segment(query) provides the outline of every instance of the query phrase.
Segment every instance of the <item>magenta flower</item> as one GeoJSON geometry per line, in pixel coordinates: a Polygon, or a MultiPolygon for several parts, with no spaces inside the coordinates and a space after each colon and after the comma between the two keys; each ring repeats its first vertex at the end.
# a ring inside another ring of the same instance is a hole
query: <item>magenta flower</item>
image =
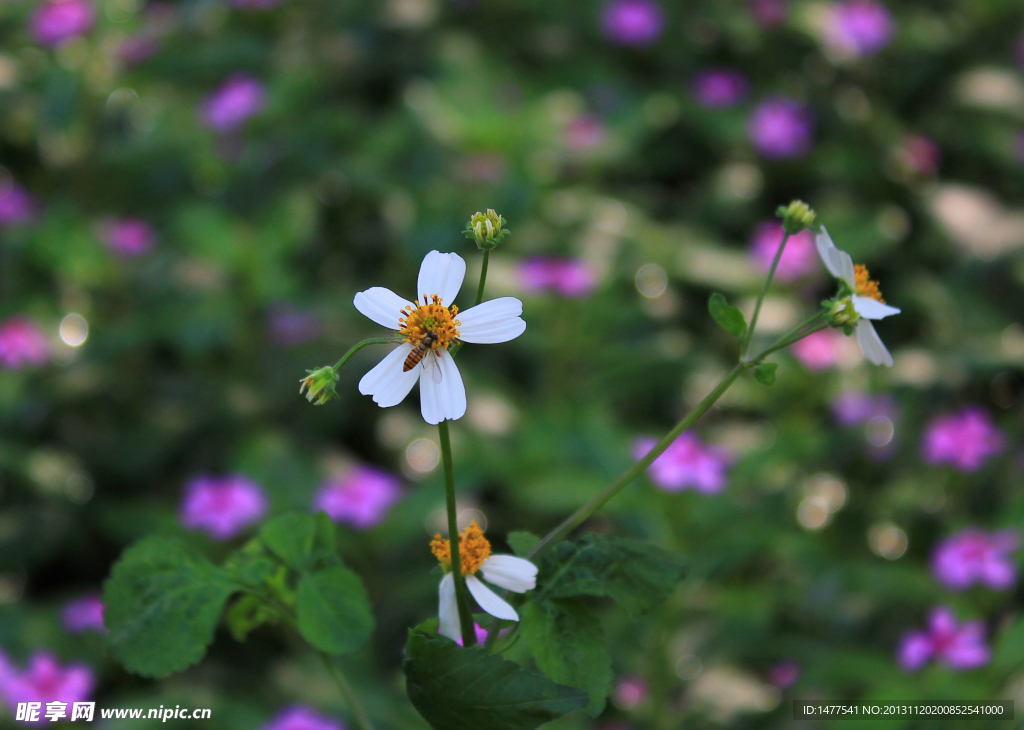
{"type": "Polygon", "coordinates": [[[225,541],[235,537],[247,527],[262,519],[268,509],[268,500],[263,490],[255,483],[240,475],[217,477],[204,475],[193,479],[186,487],[179,515],[182,524],[186,529],[204,531],[214,540],[225,541]]]}
{"type": "Polygon", "coordinates": [[[591,292],[598,282],[592,270],[586,262],[576,259],[541,256],[524,260],[519,267],[519,283],[526,291],[534,293],[545,291],[553,291],[567,298],[582,298],[591,292]]]}
{"type": "Polygon", "coordinates": [[[649,685],[643,677],[636,675],[629,675],[621,678],[616,684],[613,690],[612,697],[614,704],[621,709],[630,709],[644,702],[649,697],[649,685]]]}
{"type": "Polygon", "coordinates": [[[931,176],[938,173],[941,160],[941,150],[935,141],[923,135],[913,134],[907,136],[902,142],[897,152],[897,156],[901,165],[910,172],[920,175],[931,176]]]}
{"type": "Polygon", "coordinates": [[[748,10],[758,26],[765,29],[775,27],[784,23],[788,16],[789,8],[788,0],[748,0],[748,10]]]}
{"type": "MultiPolygon", "coordinates": [[[[720,493],[727,485],[727,470],[731,461],[730,455],[720,447],[707,446],[694,434],[685,431],[647,469],[648,476],[656,486],[666,491],[674,492],[692,488],[706,494],[720,493]]],[[[658,441],[654,438],[645,437],[635,440],[633,448],[633,456],[637,461],[647,455],[658,441]]]]}
{"type": "Polygon", "coordinates": [[[871,55],[879,51],[889,44],[895,29],[894,21],[885,6],[873,0],[848,0],[837,3],[832,7],[826,30],[826,36],[830,43],[843,52],[852,56],[861,57],[871,55]]]}
{"type": "Polygon", "coordinates": [[[839,352],[844,340],[844,334],[832,329],[826,329],[811,334],[790,346],[790,350],[796,359],[808,370],[815,372],[825,371],[835,366],[839,358],[839,352]]]}
{"type": "Polygon", "coordinates": [[[832,403],[832,412],[835,419],[842,426],[860,425],[877,418],[887,418],[891,420],[895,415],[895,404],[892,398],[886,395],[872,395],[856,391],[845,391],[836,397],[832,403]]]}
{"type": "Polygon", "coordinates": [[[229,133],[237,131],[250,118],[264,109],[267,102],[267,93],[263,84],[257,78],[242,73],[233,75],[205,99],[200,108],[200,118],[203,124],[221,133],[229,133]]]}
{"type": "Polygon", "coordinates": [[[568,148],[578,151],[590,149],[601,144],[606,139],[606,129],[601,120],[592,115],[582,114],[575,117],[567,126],[564,133],[565,144],[568,148]]]}
{"type": "Polygon", "coordinates": [[[345,726],[338,720],[321,714],[312,708],[304,705],[296,705],[283,710],[264,726],[262,730],[344,730],[345,726]]]}
{"type": "Polygon", "coordinates": [[[967,529],[942,541],[935,550],[932,561],[932,571],[937,580],[952,590],[958,591],[965,590],[976,582],[997,590],[1007,590],[1016,583],[1017,568],[1010,556],[1020,545],[1019,535],[1013,530],[990,533],[977,529],[967,529]]]}
{"type": "Polygon", "coordinates": [[[64,605],[61,614],[61,621],[65,629],[72,634],[82,633],[87,631],[106,632],[103,619],[104,605],[99,594],[89,594],[64,605]]]}
{"type": "MultiPolygon", "coordinates": [[[[478,645],[484,645],[489,635],[489,629],[482,627],[478,624],[474,622],[474,629],[478,645]]],[[[499,637],[504,637],[511,629],[507,628],[499,631],[499,637]]],[[[463,641],[461,636],[455,640],[459,646],[463,646],[463,641]]],[[[442,633],[440,625],[438,628],[438,634],[442,633]]]]}
{"type": "Polygon", "coordinates": [[[813,125],[811,114],[805,105],[797,101],[782,97],[774,97],[761,102],[753,111],[748,121],[747,131],[751,142],[755,149],[767,159],[780,160],[803,156],[811,150],[813,125]]]}
{"type": "Polygon", "coordinates": [[[314,508],[325,512],[333,521],[346,523],[357,529],[369,529],[384,520],[393,504],[401,498],[402,492],[399,480],[387,472],[368,466],[361,465],[342,476],[334,478],[323,485],[314,498],[314,508]]]}
{"type": "Polygon", "coordinates": [[[56,47],[85,34],[91,30],[95,21],[95,11],[92,4],[87,0],[45,0],[37,6],[30,19],[31,31],[37,43],[47,47],[56,47]]]}
{"type": "Polygon", "coordinates": [[[929,617],[927,629],[908,632],[902,639],[897,654],[898,663],[906,671],[917,671],[930,661],[934,660],[951,670],[966,670],[986,665],[990,658],[990,650],[984,643],[985,628],[982,621],[970,621],[958,626],[954,612],[947,607],[941,606],[933,609],[929,617]]]}
{"type": "Polygon", "coordinates": [[[733,106],[743,100],[749,91],[749,84],[745,76],[738,71],[730,69],[707,69],[695,75],[691,83],[691,91],[697,103],[706,108],[725,108],[733,106]]]}
{"type": "Polygon", "coordinates": [[[989,458],[1003,450],[1005,443],[1005,436],[993,423],[989,413],[978,407],[968,407],[957,413],[944,415],[933,420],[928,426],[922,441],[922,455],[925,461],[933,465],[948,464],[963,472],[968,473],[980,470],[989,458]]]}
{"type": "Polygon", "coordinates": [[[800,665],[793,661],[783,661],[770,668],[768,675],[768,681],[780,689],[787,689],[798,681],[801,674],[801,670],[800,665]]]}
{"type": "Polygon", "coordinates": [[[95,684],[93,672],[89,667],[79,664],[70,664],[62,667],[54,655],[40,650],[32,655],[24,671],[20,671],[10,663],[4,655],[0,652],[0,699],[13,711],[19,703],[37,702],[42,703],[39,722],[48,722],[43,715],[45,703],[56,701],[69,704],[69,717],[71,703],[88,701],[95,684]]]}
{"type": "Polygon", "coordinates": [[[160,41],[152,35],[145,33],[140,33],[125,38],[118,47],[116,51],[117,58],[124,64],[128,66],[135,66],[147,60],[156,54],[160,47],[160,41]]]}
{"type": "Polygon", "coordinates": [[[134,218],[115,218],[107,221],[101,226],[103,239],[108,248],[115,253],[124,257],[133,257],[146,253],[154,246],[156,239],[156,233],[148,223],[140,219],[134,218]]]}
{"type": "Polygon", "coordinates": [[[664,30],[665,19],[661,6],[653,0],[611,0],[603,8],[601,16],[601,26],[604,36],[617,45],[640,47],[649,46],[656,42],[664,30]]]}
{"type": "MultiPolygon", "coordinates": [[[[789,283],[818,272],[820,268],[819,259],[811,232],[806,229],[789,237],[775,272],[775,279],[782,282],[789,283]]],[[[749,245],[749,252],[757,267],[767,274],[785,234],[781,222],[773,220],[761,222],[755,229],[749,245]]]]}
{"type": "Polygon", "coordinates": [[[20,186],[12,181],[8,180],[0,180],[0,228],[12,225],[24,224],[30,222],[34,216],[36,208],[35,202],[31,195],[20,186]]]}
{"type": "Polygon", "coordinates": [[[10,370],[20,369],[29,366],[41,366],[49,360],[50,348],[46,337],[29,318],[19,315],[15,315],[0,324],[0,367],[10,370]]]}

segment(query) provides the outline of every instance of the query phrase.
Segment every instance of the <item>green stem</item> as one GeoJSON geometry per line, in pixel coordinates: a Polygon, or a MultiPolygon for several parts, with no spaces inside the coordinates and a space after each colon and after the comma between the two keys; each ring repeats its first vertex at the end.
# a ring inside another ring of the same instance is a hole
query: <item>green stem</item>
{"type": "Polygon", "coordinates": [[[374,730],[374,726],[357,698],[352,688],[335,662],[329,655],[323,652],[318,652],[327,667],[345,700],[360,730],[374,730]]]}
{"type": "Polygon", "coordinates": [[[757,300],[751,320],[741,346],[740,356],[741,360],[745,357],[755,330],[759,314],[778,265],[785,246],[790,236],[788,230],[784,235],[772,263],[765,281],[757,300]]]}
{"type": "Polygon", "coordinates": [[[817,327],[804,333],[805,328],[815,324],[826,315],[825,310],[821,310],[792,329],[787,332],[768,348],[760,353],[756,358],[750,358],[747,362],[763,359],[766,355],[786,347],[790,345],[814,331],[817,331],[828,326],[827,323],[822,327],[817,327]]]}
{"type": "Polygon", "coordinates": [[[446,490],[447,513],[452,572],[454,580],[457,604],[464,647],[476,645],[476,634],[474,629],[467,588],[461,569],[459,549],[459,540],[452,455],[448,422],[443,419],[438,425],[441,449],[443,459],[446,490]]]}
{"type": "Polygon", "coordinates": [[[369,338],[358,343],[352,346],[332,368],[337,371],[358,351],[367,345],[376,344],[392,344],[402,341],[394,337],[382,337],[378,338],[369,338]]]}
{"type": "Polygon", "coordinates": [[[483,297],[488,267],[490,249],[485,249],[483,252],[483,258],[481,272],[475,304],[477,305],[481,304],[483,297]]]}

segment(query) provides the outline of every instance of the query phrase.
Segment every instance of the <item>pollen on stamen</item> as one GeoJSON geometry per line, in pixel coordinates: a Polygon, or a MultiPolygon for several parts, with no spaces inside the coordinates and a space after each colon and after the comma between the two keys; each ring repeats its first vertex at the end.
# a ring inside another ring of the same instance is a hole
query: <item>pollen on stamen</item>
{"type": "MultiPolygon", "coordinates": [[[[461,572],[464,576],[475,574],[491,553],[491,546],[478,524],[475,521],[460,533],[459,548],[461,572]]],[[[446,570],[451,570],[451,560],[450,541],[444,538],[440,534],[436,534],[431,542],[431,551],[446,570]]]]}
{"type": "Polygon", "coordinates": [[[855,281],[857,294],[874,299],[882,303],[885,303],[880,291],[878,282],[870,279],[870,275],[865,265],[857,265],[855,268],[855,281]]]}
{"type": "Polygon", "coordinates": [[[428,331],[434,334],[433,350],[447,349],[452,342],[458,341],[460,322],[456,317],[459,311],[457,306],[445,307],[442,298],[435,294],[429,297],[423,294],[424,303],[414,308],[410,306],[403,309],[399,319],[400,333],[407,342],[418,346],[428,331]]]}

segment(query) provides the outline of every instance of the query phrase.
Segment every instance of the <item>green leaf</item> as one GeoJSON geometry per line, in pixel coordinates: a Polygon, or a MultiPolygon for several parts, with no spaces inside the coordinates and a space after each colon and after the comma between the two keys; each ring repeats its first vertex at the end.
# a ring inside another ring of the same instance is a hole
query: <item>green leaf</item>
{"type": "Polygon", "coordinates": [[[769,386],[775,383],[778,364],[776,363],[765,362],[760,364],[754,369],[753,374],[755,380],[763,385],[769,386]]]}
{"type": "Polygon", "coordinates": [[[173,540],[151,537],[143,540],[127,550],[113,568],[104,586],[105,622],[108,632],[106,640],[112,656],[130,672],[150,677],[161,678],[195,664],[204,656],[229,596],[240,588],[227,573],[173,540]]]}
{"type": "Polygon", "coordinates": [[[267,581],[281,566],[275,559],[266,552],[262,543],[258,538],[254,538],[230,555],[224,563],[223,568],[231,577],[246,586],[255,589],[262,589],[267,581]]]}
{"type": "Polygon", "coordinates": [[[307,569],[311,562],[316,538],[317,527],[311,514],[291,513],[279,516],[265,523],[260,531],[260,537],[268,549],[290,568],[300,571],[307,569]]]}
{"type": "Polygon", "coordinates": [[[747,327],[744,316],[740,309],[728,303],[723,295],[716,292],[709,299],[709,312],[716,323],[726,331],[741,338],[745,335],[747,327]]]}
{"type": "Polygon", "coordinates": [[[373,631],[374,621],[365,589],[360,578],[345,566],[337,565],[319,571],[303,575],[298,585],[296,610],[298,630],[311,645],[330,654],[342,654],[354,652],[364,646],[373,631]]]}
{"type": "Polygon", "coordinates": [[[234,638],[239,642],[243,641],[251,631],[265,623],[273,623],[277,621],[277,616],[264,605],[257,597],[250,594],[246,594],[238,598],[229,609],[226,615],[227,624],[234,638]]]}
{"type": "Polygon", "coordinates": [[[517,556],[524,557],[540,542],[540,538],[528,531],[516,531],[508,534],[507,541],[517,556]]]}
{"type": "Polygon", "coordinates": [[[682,558],[647,542],[617,537],[588,534],[574,542],[564,541],[550,550],[541,561],[535,600],[566,598],[584,595],[607,596],[616,601],[630,616],[634,617],[651,609],[666,599],[682,576],[684,565],[682,558]]]}
{"type": "Polygon", "coordinates": [[[537,673],[526,670],[479,646],[464,648],[436,633],[436,622],[428,622],[434,629],[420,627],[410,630],[405,664],[406,686],[410,700],[419,712],[435,730],[531,730],[586,705],[588,700],[586,693],[578,689],[557,684],[537,673]]]}
{"type": "Polygon", "coordinates": [[[540,669],[554,681],[586,690],[590,699],[585,711],[595,718],[603,711],[607,698],[611,691],[613,677],[610,657],[606,648],[602,627],[595,613],[579,598],[528,603],[524,608],[521,617],[521,630],[540,669]]]}
{"type": "Polygon", "coordinates": [[[1019,617],[1004,630],[995,645],[995,650],[991,667],[999,672],[1013,670],[1024,662],[1024,618],[1019,617]]]}

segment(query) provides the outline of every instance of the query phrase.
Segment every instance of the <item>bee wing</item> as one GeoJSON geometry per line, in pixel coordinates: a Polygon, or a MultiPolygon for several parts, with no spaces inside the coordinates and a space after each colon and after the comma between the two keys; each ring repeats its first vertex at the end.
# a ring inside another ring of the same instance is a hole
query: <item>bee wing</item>
{"type": "Polygon", "coordinates": [[[441,383],[442,379],[442,372],[436,356],[434,352],[430,351],[422,360],[423,368],[428,372],[434,383],[441,383]]]}

